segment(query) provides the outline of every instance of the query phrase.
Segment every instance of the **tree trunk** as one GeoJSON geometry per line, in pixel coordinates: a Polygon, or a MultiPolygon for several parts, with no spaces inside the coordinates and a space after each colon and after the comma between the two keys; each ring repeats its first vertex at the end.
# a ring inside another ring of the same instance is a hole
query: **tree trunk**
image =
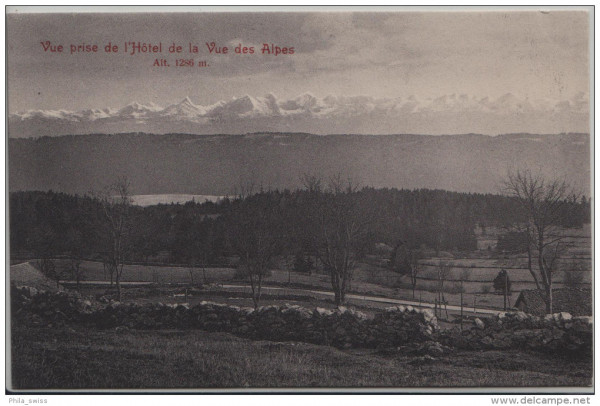
{"type": "Polygon", "coordinates": [[[262,280],[262,276],[259,276],[259,280],[256,292],[257,292],[256,297],[256,306],[257,308],[260,301],[261,295],[262,280]]]}
{"type": "Polygon", "coordinates": [[[329,267],[328,266],[331,277],[332,288],[334,292],[334,297],[335,303],[337,306],[341,305],[341,300],[340,291],[341,293],[339,282],[339,276],[336,270],[332,268],[334,267],[329,267]]]}
{"type": "Polygon", "coordinates": [[[445,311],[446,315],[446,320],[449,320],[449,316],[447,306],[447,302],[445,298],[445,295],[442,294],[442,295],[444,306],[445,311]]]}
{"type": "Polygon", "coordinates": [[[340,276],[336,272],[335,277],[335,283],[333,287],[336,294],[335,295],[335,302],[336,306],[340,306],[340,305],[344,304],[345,297],[344,292],[343,285],[343,281],[340,280],[340,276]]]}
{"type": "Polygon", "coordinates": [[[116,277],[116,281],[117,297],[117,301],[121,302],[121,290],[120,277],[119,272],[117,272],[116,277]]]}
{"type": "Polygon", "coordinates": [[[335,298],[334,298],[336,306],[340,306],[341,304],[341,302],[340,293],[338,289],[334,289],[334,292],[335,298]]]}
{"type": "Polygon", "coordinates": [[[251,290],[251,295],[253,303],[254,309],[257,309],[258,307],[258,303],[256,299],[255,285],[254,282],[252,275],[249,275],[249,278],[251,290]]]}
{"type": "Polygon", "coordinates": [[[252,297],[254,308],[255,309],[257,309],[259,306],[261,293],[260,292],[260,287],[256,287],[256,290],[254,287],[252,290],[252,297]]]}
{"type": "Polygon", "coordinates": [[[253,304],[255,309],[257,309],[259,305],[261,293],[262,276],[257,276],[258,280],[253,279],[256,278],[251,274],[250,273],[249,278],[251,287],[253,304]]]}
{"type": "Polygon", "coordinates": [[[508,274],[505,274],[504,289],[504,311],[508,310],[507,309],[507,299],[508,291],[507,286],[508,274]]]}
{"type": "Polygon", "coordinates": [[[347,269],[342,276],[342,279],[340,287],[340,294],[341,304],[345,304],[345,295],[347,288],[347,284],[349,285],[351,281],[350,277],[347,269]]]}

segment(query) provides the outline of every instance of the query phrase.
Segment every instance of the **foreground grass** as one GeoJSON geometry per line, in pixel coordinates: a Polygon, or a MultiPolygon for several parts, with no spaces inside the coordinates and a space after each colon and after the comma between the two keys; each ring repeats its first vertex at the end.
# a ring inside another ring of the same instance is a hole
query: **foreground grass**
{"type": "Polygon", "coordinates": [[[591,384],[592,360],[574,360],[514,351],[458,352],[429,361],[413,356],[381,354],[376,351],[341,351],[333,348],[302,343],[280,343],[246,340],[222,333],[210,333],[199,331],[101,331],[79,327],[13,327],[12,344],[12,376],[14,389],[142,389],[178,388],[357,387],[510,387],[587,386],[591,384]]]}

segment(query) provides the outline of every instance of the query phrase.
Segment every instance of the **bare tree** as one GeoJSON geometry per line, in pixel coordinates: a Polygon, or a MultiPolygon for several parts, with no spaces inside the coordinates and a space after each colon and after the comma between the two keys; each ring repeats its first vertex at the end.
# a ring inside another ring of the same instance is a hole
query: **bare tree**
{"type": "Polygon", "coordinates": [[[192,286],[195,283],[194,276],[197,267],[199,267],[202,272],[202,279],[204,284],[208,284],[207,272],[206,274],[206,269],[208,262],[208,254],[206,250],[201,250],[200,257],[201,255],[201,262],[202,263],[198,264],[198,260],[195,255],[188,259],[188,263],[189,267],[188,270],[190,277],[191,282],[192,286]]]}
{"type": "Polygon", "coordinates": [[[79,291],[80,287],[80,282],[85,279],[84,274],[84,272],[81,266],[82,261],[81,258],[75,257],[71,257],[70,260],[70,270],[72,277],[74,277],[76,281],[76,290],[79,291]]]}
{"type": "Polygon", "coordinates": [[[556,179],[545,179],[541,174],[534,174],[527,170],[507,174],[508,175],[504,183],[504,191],[517,199],[523,223],[515,225],[519,232],[525,232],[528,261],[528,269],[546,305],[546,313],[553,313],[553,277],[556,270],[559,257],[565,246],[563,242],[564,236],[560,226],[569,210],[578,199],[576,195],[570,194],[568,186],[564,180],[556,179]]]}
{"type": "MultiPolygon", "coordinates": [[[[441,312],[441,306],[442,302],[445,305],[447,304],[444,293],[445,293],[444,286],[445,281],[449,278],[451,274],[452,268],[448,263],[442,262],[441,261],[437,267],[437,289],[438,301],[440,304],[440,314],[441,312]]],[[[446,313],[448,317],[447,305],[446,307],[446,313]]]]}
{"type": "Polygon", "coordinates": [[[196,262],[194,257],[193,259],[189,260],[188,266],[189,265],[188,271],[190,276],[190,282],[193,286],[194,282],[194,271],[196,266],[196,262]]]}
{"type": "Polygon", "coordinates": [[[418,280],[418,275],[421,269],[419,262],[421,255],[420,251],[414,250],[409,250],[409,273],[411,281],[412,291],[412,298],[415,299],[415,293],[416,287],[418,280]]]}
{"type": "Polygon", "coordinates": [[[250,283],[253,303],[256,309],[259,305],[263,280],[268,274],[270,261],[281,251],[282,237],[282,227],[283,223],[280,202],[276,200],[276,195],[271,193],[263,193],[235,201],[225,221],[228,241],[231,248],[240,258],[240,270],[250,283]]]}
{"type": "Polygon", "coordinates": [[[238,185],[234,187],[233,194],[236,198],[241,200],[251,196],[256,193],[257,189],[256,181],[255,181],[253,176],[247,179],[240,177],[238,185]]]}
{"type": "Polygon", "coordinates": [[[103,252],[101,255],[103,267],[103,274],[105,279],[106,277],[107,272],[108,273],[110,280],[110,286],[112,290],[112,288],[114,281],[114,269],[111,264],[111,257],[107,252],[103,252]]]}
{"type": "MultiPolygon", "coordinates": [[[[318,217],[317,254],[326,272],[330,274],[332,287],[334,292],[336,306],[345,303],[345,295],[353,275],[355,253],[357,244],[364,230],[364,223],[357,214],[356,205],[356,197],[357,185],[350,179],[345,181],[338,175],[330,178],[328,189],[325,193],[315,193],[319,198],[316,212],[318,217]]],[[[312,184],[318,186],[321,182],[314,182],[312,184]]]]}
{"type": "Polygon", "coordinates": [[[415,299],[415,292],[418,279],[418,275],[421,269],[419,262],[422,256],[421,252],[418,250],[409,248],[404,241],[399,241],[397,245],[394,248],[390,263],[393,271],[401,274],[408,275],[410,278],[412,289],[412,298],[415,299]]]}
{"type": "Polygon", "coordinates": [[[102,192],[96,196],[100,201],[106,222],[105,227],[105,234],[108,250],[106,254],[106,265],[111,275],[111,281],[114,272],[117,292],[117,300],[121,301],[121,280],[124,263],[128,248],[128,239],[130,236],[130,225],[131,203],[130,184],[126,177],[121,177],[116,182],[109,186],[102,192]]]}
{"type": "Polygon", "coordinates": [[[36,248],[37,265],[42,274],[56,282],[57,288],[60,288],[60,281],[63,276],[62,270],[58,268],[54,259],[57,251],[56,243],[58,239],[56,234],[51,228],[46,225],[41,225],[43,226],[37,227],[33,235],[34,245],[36,248]]]}
{"type": "Polygon", "coordinates": [[[70,228],[67,233],[66,237],[66,241],[69,251],[69,258],[70,266],[69,270],[71,275],[76,281],[76,288],[79,292],[80,287],[80,283],[84,278],[84,271],[81,267],[84,258],[89,254],[88,247],[80,231],[74,228],[70,228]]]}
{"type": "Polygon", "coordinates": [[[291,283],[291,273],[293,269],[294,271],[295,256],[290,252],[286,252],[281,255],[281,256],[286,269],[288,274],[288,285],[292,284],[291,283]]]}
{"type": "Polygon", "coordinates": [[[323,188],[322,187],[322,179],[318,176],[304,173],[300,178],[301,183],[308,192],[313,193],[321,193],[323,188]]]}

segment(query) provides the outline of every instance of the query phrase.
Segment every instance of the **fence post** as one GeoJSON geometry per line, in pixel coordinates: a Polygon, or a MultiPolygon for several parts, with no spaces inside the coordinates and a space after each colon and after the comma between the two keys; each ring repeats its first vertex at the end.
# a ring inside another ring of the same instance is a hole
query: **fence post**
{"type": "Polygon", "coordinates": [[[450,321],[449,320],[449,316],[447,308],[448,301],[447,301],[444,296],[444,307],[446,315],[446,320],[450,321]]]}
{"type": "Polygon", "coordinates": [[[505,282],[504,287],[504,311],[507,311],[507,289],[508,275],[506,271],[505,270],[504,278],[505,282]]]}
{"type": "Polygon", "coordinates": [[[460,313],[460,326],[461,332],[463,329],[463,293],[461,289],[461,297],[460,302],[461,300],[460,313]]]}

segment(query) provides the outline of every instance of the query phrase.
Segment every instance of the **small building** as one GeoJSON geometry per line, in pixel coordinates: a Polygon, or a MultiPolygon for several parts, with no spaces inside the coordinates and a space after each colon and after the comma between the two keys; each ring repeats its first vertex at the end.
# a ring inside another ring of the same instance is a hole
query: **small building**
{"type": "MultiPolygon", "coordinates": [[[[592,316],[592,297],[590,289],[570,288],[561,288],[557,289],[553,289],[553,313],[563,312],[567,312],[574,316],[592,316]]],[[[546,315],[546,305],[541,293],[534,288],[533,290],[525,290],[521,291],[516,301],[514,306],[523,312],[535,315],[542,316],[546,315]]]]}

